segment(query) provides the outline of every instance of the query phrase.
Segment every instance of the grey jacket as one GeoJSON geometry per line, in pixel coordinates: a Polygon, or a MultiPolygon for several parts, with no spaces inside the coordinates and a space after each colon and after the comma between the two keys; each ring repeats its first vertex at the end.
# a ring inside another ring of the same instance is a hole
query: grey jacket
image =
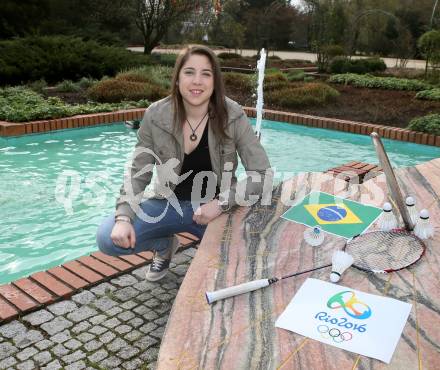
{"type": "MultiPolygon", "coordinates": [[[[176,133],[173,129],[173,110],[171,98],[167,97],[152,104],[146,111],[137,134],[138,138],[131,165],[125,172],[124,180],[116,206],[116,216],[121,215],[129,216],[133,220],[139,205],[143,198],[145,189],[151,182],[153,165],[157,166],[157,178],[154,185],[154,198],[168,198],[173,195],[176,180],[180,174],[184,158],[184,144],[182,130],[176,133]]],[[[271,195],[273,175],[268,158],[248,121],[247,117],[240,105],[226,97],[228,116],[226,131],[228,138],[224,140],[217,137],[210,126],[208,126],[208,142],[212,168],[217,180],[217,184],[220,190],[219,199],[226,209],[243,204],[243,200],[260,198],[264,191],[266,197],[271,195]],[[246,191],[237,192],[237,180],[235,174],[238,163],[237,152],[249,177],[239,187],[246,191]]]]}

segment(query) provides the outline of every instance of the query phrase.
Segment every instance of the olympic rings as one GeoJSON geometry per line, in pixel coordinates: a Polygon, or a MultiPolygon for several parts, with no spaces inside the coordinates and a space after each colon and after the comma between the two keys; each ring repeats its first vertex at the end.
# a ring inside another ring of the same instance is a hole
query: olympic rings
{"type": "Polygon", "coordinates": [[[342,342],[351,340],[353,336],[351,332],[345,332],[341,333],[341,331],[337,328],[330,328],[326,325],[318,325],[317,329],[323,339],[330,339],[330,338],[336,343],[342,343],[342,342]]]}

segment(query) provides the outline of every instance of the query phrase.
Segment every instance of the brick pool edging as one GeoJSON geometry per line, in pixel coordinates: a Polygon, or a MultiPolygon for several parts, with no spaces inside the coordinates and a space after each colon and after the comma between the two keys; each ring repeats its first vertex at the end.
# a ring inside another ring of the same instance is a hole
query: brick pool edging
{"type": "MultiPolygon", "coordinates": [[[[335,130],[365,135],[369,135],[375,130],[381,137],[396,140],[440,147],[440,135],[435,135],[382,125],[314,116],[264,109],[263,116],[265,119],[320,128],[335,130]]],[[[0,137],[19,136],[29,134],[47,132],[56,130],[77,128],[130,120],[141,120],[145,111],[144,107],[139,109],[123,110],[114,112],[90,114],[50,120],[43,120],[21,123],[13,123],[0,121],[0,137]]],[[[256,109],[251,107],[243,107],[246,113],[249,117],[256,118],[256,109]]]]}

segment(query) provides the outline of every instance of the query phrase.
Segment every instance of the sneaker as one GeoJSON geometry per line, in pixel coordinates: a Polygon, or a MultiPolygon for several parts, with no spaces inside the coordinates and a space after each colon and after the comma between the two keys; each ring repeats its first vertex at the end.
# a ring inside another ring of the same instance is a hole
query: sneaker
{"type": "Polygon", "coordinates": [[[180,245],[178,238],[174,236],[171,248],[164,254],[160,256],[159,252],[155,252],[152,262],[147,269],[146,274],[146,280],[151,281],[157,281],[163,278],[167,274],[168,270],[171,260],[176,252],[180,245]]]}

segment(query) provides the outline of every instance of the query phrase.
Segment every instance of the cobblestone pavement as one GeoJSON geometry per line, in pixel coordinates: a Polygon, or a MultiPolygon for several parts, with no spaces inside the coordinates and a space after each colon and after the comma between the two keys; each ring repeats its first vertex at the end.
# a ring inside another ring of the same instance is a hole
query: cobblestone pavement
{"type": "Polygon", "coordinates": [[[24,370],[45,369],[49,370],[62,369],[68,370],[89,369],[126,369],[149,370],[155,368],[160,344],[174,299],[196,249],[191,248],[175,255],[171,264],[170,272],[160,282],[152,283],[144,280],[146,266],[76,294],[69,299],[55,303],[4,325],[0,326],[0,369],[13,369],[24,370]]]}

